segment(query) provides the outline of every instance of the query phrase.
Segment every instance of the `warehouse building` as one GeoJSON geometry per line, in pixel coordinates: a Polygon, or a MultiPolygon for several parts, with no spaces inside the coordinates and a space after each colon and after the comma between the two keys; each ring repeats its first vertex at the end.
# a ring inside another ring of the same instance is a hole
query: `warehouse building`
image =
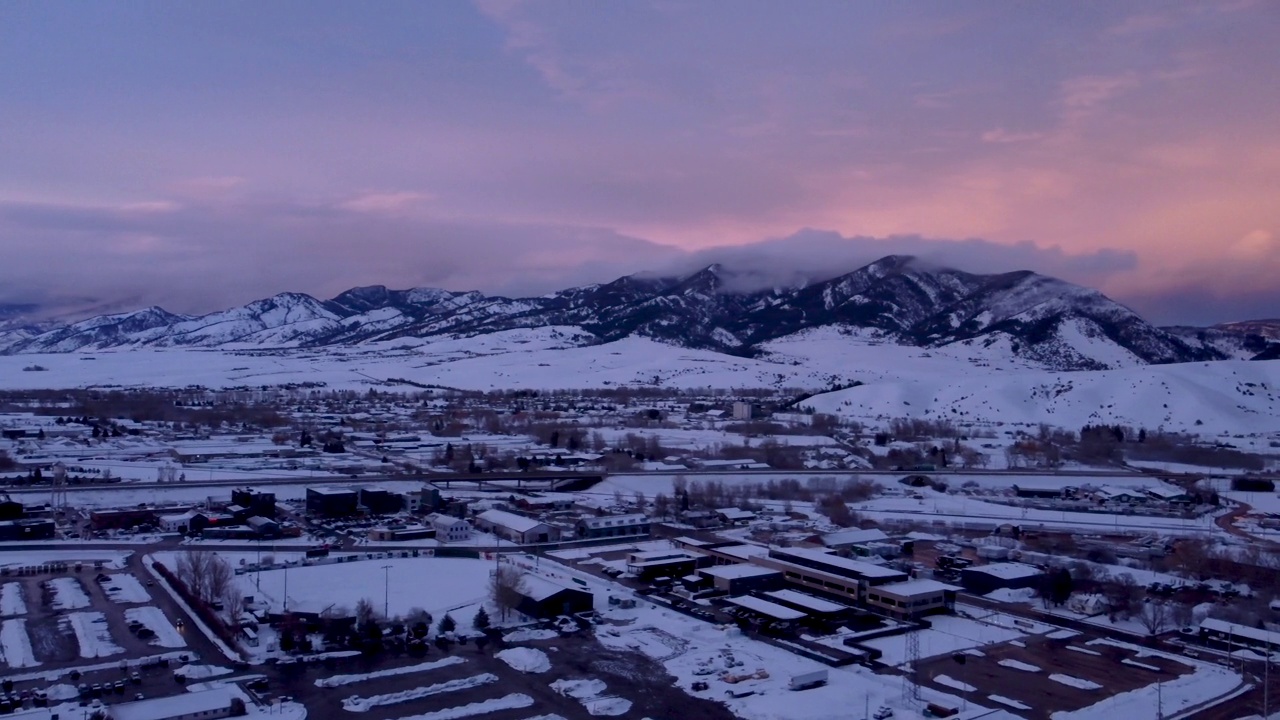
{"type": "Polygon", "coordinates": [[[524,615],[541,619],[553,618],[559,616],[594,610],[594,595],[583,587],[562,584],[542,576],[527,572],[523,577],[519,593],[521,597],[516,609],[524,615]]]}
{"type": "Polygon", "coordinates": [[[610,515],[578,519],[576,530],[578,538],[583,539],[636,536],[647,536],[650,532],[650,520],[645,514],[610,515]]]}
{"type": "Polygon", "coordinates": [[[254,488],[233,489],[231,497],[233,503],[246,509],[248,516],[255,516],[274,519],[276,515],[276,497],[274,493],[254,488]]]}
{"type": "Polygon", "coordinates": [[[475,517],[475,526],[479,529],[509,541],[521,544],[554,542],[560,540],[560,532],[558,528],[532,518],[500,510],[486,510],[475,517]]]}
{"type": "Polygon", "coordinates": [[[851,607],[803,593],[788,589],[784,589],[763,593],[765,598],[772,602],[802,611],[812,618],[830,622],[838,622],[852,615],[854,611],[851,607]]]}
{"type": "Polygon", "coordinates": [[[650,551],[629,553],[626,564],[627,572],[646,582],[659,577],[676,578],[694,573],[700,561],[700,555],[674,550],[650,551]]]}
{"type": "Polygon", "coordinates": [[[1006,562],[964,568],[961,572],[961,582],[965,590],[976,595],[985,595],[1000,589],[1011,589],[1034,588],[1038,586],[1044,576],[1044,572],[1033,566],[1020,563],[1006,562]]]}
{"type": "Polygon", "coordinates": [[[0,541],[33,540],[52,539],[55,535],[55,522],[50,519],[21,519],[17,520],[0,521],[0,541]]]}

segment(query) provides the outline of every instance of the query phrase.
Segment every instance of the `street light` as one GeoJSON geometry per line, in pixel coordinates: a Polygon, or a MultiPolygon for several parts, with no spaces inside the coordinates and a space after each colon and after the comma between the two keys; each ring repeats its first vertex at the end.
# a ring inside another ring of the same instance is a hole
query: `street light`
{"type": "Polygon", "coordinates": [[[381,566],[384,571],[384,618],[389,619],[389,569],[393,566],[389,564],[381,566]]]}

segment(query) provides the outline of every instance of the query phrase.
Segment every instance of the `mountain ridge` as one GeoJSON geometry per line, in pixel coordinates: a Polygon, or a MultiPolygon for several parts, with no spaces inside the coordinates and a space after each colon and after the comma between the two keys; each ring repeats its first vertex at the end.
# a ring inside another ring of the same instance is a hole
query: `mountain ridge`
{"type": "Polygon", "coordinates": [[[530,298],[514,298],[432,288],[393,290],[381,285],[354,287],[324,301],[303,293],[284,292],[240,306],[198,316],[174,314],[157,307],[97,316],[71,324],[25,326],[12,320],[0,329],[0,354],[17,354],[167,347],[226,349],[313,348],[442,336],[466,337],[523,328],[576,325],[600,343],[639,335],[691,348],[745,356],[757,354],[762,344],[811,328],[837,326],[861,328],[884,341],[922,347],[940,347],[955,343],[1008,347],[1011,353],[1052,369],[1087,370],[1145,364],[1240,358],[1251,347],[1261,354],[1271,349],[1270,339],[1257,335],[1258,323],[1239,323],[1240,328],[1158,328],[1098,291],[1025,270],[983,275],[942,267],[929,267],[909,255],[890,255],[838,277],[797,287],[735,292],[733,272],[716,263],[684,276],[662,277],[637,274],[530,298]],[[1259,340],[1232,341],[1244,331],[1259,340]]]}

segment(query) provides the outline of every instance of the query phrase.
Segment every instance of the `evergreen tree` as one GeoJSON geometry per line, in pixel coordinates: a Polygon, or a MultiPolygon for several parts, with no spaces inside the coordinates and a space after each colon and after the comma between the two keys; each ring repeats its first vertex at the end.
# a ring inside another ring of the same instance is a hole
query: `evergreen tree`
{"type": "Polygon", "coordinates": [[[480,631],[484,631],[490,627],[490,619],[484,607],[482,605],[478,610],[473,620],[473,628],[480,631]]]}
{"type": "Polygon", "coordinates": [[[440,634],[450,633],[456,630],[456,623],[450,615],[446,614],[439,623],[438,629],[440,634]]]}

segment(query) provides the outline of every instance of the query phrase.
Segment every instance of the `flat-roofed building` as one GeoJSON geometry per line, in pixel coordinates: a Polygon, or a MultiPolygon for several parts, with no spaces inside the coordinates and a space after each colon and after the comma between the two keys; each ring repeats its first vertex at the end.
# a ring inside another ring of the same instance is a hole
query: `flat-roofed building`
{"type": "Polygon", "coordinates": [[[327,518],[351,517],[357,514],[358,498],[358,492],[352,489],[325,485],[308,487],[306,491],[306,512],[311,515],[327,518]]]}
{"type": "Polygon", "coordinates": [[[868,562],[843,558],[817,549],[771,547],[766,556],[755,555],[749,560],[754,564],[783,571],[786,580],[791,583],[846,597],[857,603],[865,598],[865,590],[870,587],[906,580],[908,574],[888,567],[868,562]]]}
{"type": "Polygon", "coordinates": [[[640,513],[621,515],[608,515],[582,518],[577,521],[576,528],[577,536],[581,539],[592,539],[597,538],[647,536],[650,531],[650,522],[647,516],[640,513]]]}
{"type": "Polygon", "coordinates": [[[749,564],[715,566],[697,571],[701,576],[710,579],[715,590],[737,595],[780,587],[785,582],[781,571],[749,564]]]}
{"type": "Polygon", "coordinates": [[[917,579],[868,588],[865,600],[868,606],[885,614],[904,619],[914,619],[927,615],[953,611],[957,587],[929,579],[917,579]]]}
{"type": "Polygon", "coordinates": [[[559,528],[532,518],[500,510],[486,510],[475,517],[475,524],[478,529],[519,544],[555,542],[560,539],[559,528]]]}
{"type": "Polygon", "coordinates": [[[985,595],[1000,589],[1012,589],[1035,588],[1041,581],[1045,573],[1037,567],[1021,563],[1005,562],[964,568],[961,572],[961,583],[967,591],[979,595],[985,595]]]}
{"type": "Polygon", "coordinates": [[[649,580],[660,577],[677,578],[693,573],[698,567],[700,556],[692,553],[675,550],[652,551],[629,553],[627,560],[627,572],[643,580],[649,580]]]}
{"type": "Polygon", "coordinates": [[[754,615],[766,620],[785,622],[793,622],[801,620],[808,616],[805,612],[752,596],[729,597],[726,602],[743,609],[754,615]]]}
{"type": "Polygon", "coordinates": [[[764,597],[773,602],[800,610],[811,616],[832,620],[847,615],[852,611],[852,607],[788,589],[783,589],[764,593],[764,597]]]}

